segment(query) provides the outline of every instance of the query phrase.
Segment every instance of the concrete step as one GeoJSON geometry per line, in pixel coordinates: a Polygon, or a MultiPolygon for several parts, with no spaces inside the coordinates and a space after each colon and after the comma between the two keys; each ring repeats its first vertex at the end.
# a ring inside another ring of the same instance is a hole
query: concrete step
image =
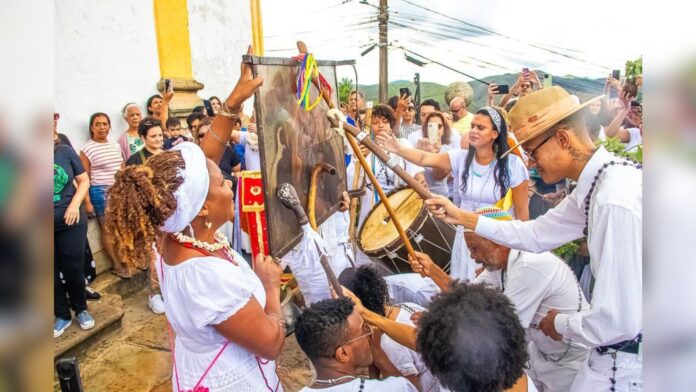
{"type": "Polygon", "coordinates": [[[88,309],[95,320],[95,325],[92,329],[84,330],[80,328],[76,318],[74,318],[71,326],[67,329],[63,335],[54,340],[54,358],[66,356],[73,356],[77,357],[81,355],[103,336],[121,327],[121,321],[124,314],[121,296],[114,294],[103,294],[102,298],[98,301],[88,301],[88,309]]]}
{"type": "Polygon", "coordinates": [[[89,286],[96,291],[103,295],[106,294],[116,294],[124,298],[128,297],[138,292],[149,285],[149,271],[143,271],[135,269],[131,278],[129,279],[123,279],[112,274],[108,271],[103,272],[98,274],[96,278],[89,286]]]}

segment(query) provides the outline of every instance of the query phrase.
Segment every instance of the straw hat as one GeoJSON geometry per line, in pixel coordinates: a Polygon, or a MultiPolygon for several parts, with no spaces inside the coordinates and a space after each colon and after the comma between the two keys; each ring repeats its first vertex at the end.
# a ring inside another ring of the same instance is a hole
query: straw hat
{"type": "Polygon", "coordinates": [[[554,86],[539,90],[519,99],[508,115],[509,123],[518,142],[505,153],[503,157],[522,144],[542,134],[567,117],[577,112],[603,96],[598,96],[580,104],[578,98],[569,94],[566,90],[558,86],[554,86]]]}

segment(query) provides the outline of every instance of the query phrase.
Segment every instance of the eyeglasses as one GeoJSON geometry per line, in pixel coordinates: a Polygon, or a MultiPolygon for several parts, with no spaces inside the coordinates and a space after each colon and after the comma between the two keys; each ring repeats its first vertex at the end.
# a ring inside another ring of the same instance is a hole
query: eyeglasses
{"type": "Polygon", "coordinates": [[[556,134],[557,131],[561,129],[567,129],[564,127],[560,127],[556,129],[538,145],[527,153],[528,158],[535,162],[537,161],[537,160],[534,155],[537,150],[541,147],[556,134]]]}
{"type": "Polygon", "coordinates": [[[346,345],[352,342],[368,336],[371,336],[373,332],[372,328],[370,325],[363,322],[362,328],[362,332],[367,332],[355,338],[351,339],[347,341],[340,346],[342,346],[346,345]]]}

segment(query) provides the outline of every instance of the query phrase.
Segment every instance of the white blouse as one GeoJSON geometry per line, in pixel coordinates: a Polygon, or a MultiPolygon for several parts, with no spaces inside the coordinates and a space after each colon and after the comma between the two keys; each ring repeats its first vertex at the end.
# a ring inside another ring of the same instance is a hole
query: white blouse
{"type": "MultiPolygon", "coordinates": [[[[234,252],[235,264],[227,260],[215,257],[196,257],[174,266],[168,266],[159,256],[156,264],[167,318],[176,336],[174,344],[176,367],[172,381],[173,390],[177,391],[177,372],[179,387],[183,390],[192,389],[228,340],[215,330],[214,326],[228,319],[245,306],[253,296],[263,309],[266,302],[265,292],[261,282],[245,260],[234,252]]],[[[231,341],[200,384],[212,391],[255,391],[282,390],[274,361],[261,358],[231,341]]]]}

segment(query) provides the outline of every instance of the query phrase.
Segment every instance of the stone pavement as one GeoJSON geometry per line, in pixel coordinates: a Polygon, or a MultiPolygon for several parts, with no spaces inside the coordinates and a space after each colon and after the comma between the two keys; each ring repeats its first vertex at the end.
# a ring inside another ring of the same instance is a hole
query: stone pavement
{"type": "MultiPolygon", "coordinates": [[[[169,345],[165,315],[154,315],[147,305],[149,290],[145,289],[123,300],[124,315],[121,328],[107,334],[78,358],[85,392],[129,392],[134,391],[167,392],[172,391],[171,380],[171,356],[169,345]]],[[[299,348],[293,334],[287,339],[282,355],[278,362],[278,369],[285,391],[291,392],[297,391],[309,383],[311,375],[307,358],[299,348]]],[[[56,384],[55,389],[60,390],[56,384]]]]}

